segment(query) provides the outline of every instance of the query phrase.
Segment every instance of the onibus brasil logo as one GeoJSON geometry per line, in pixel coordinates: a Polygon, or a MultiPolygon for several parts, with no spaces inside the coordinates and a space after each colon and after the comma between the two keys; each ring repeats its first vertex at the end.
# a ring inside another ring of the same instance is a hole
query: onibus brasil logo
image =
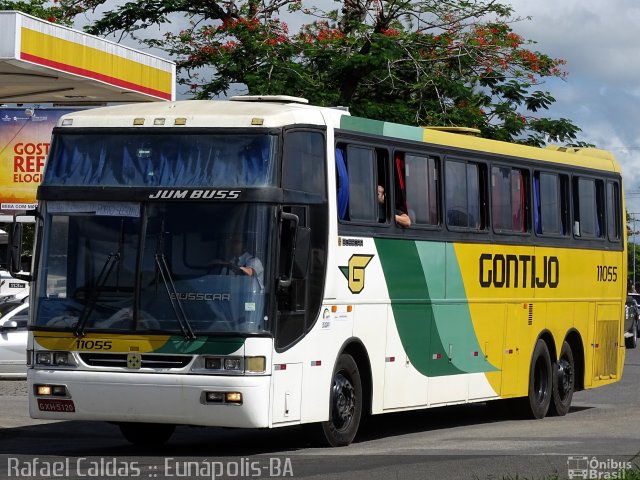
{"type": "Polygon", "coordinates": [[[339,266],[339,269],[348,281],[348,287],[352,294],[358,294],[365,288],[365,269],[375,255],[371,255],[353,254],[350,258],[347,266],[339,266]]]}

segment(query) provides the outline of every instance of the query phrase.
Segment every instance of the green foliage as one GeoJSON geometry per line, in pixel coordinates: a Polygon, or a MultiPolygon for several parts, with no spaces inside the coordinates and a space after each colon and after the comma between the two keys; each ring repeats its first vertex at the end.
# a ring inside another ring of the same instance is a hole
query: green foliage
{"type": "Polygon", "coordinates": [[[54,3],[52,6],[50,0],[10,1],[0,0],[0,10],[13,10],[18,11],[55,23],[59,23],[65,25],[70,25],[72,18],[75,14],[71,12],[66,12],[61,8],[54,3]]]}
{"type": "MultiPolygon", "coordinates": [[[[330,11],[304,7],[301,0],[244,0],[230,1],[204,0],[142,0],[116,3],[114,8],[103,12],[95,23],[87,28],[90,33],[140,36],[144,29],[144,44],[165,50],[177,63],[180,83],[187,86],[195,98],[212,98],[240,90],[252,94],[286,94],[306,97],[314,104],[329,106],[348,106],[352,114],[377,119],[417,125],[463,126],[479,128],[486,137],[541,146],[548,141],[576,143],[580,129],[567,119],[550,119],[539,115],[556,101],[549,93],[539,88],[546,78],[564,77],[563,60],[553,58],[532,48],[534,43],[513,32],[513,7],[489,0],[443,2],[439,0],[346,0],[330,11]],[[188,22],[187,28],[150,37],[150,27],[166,30],[175,21],[188,22]],[[304,23],[293,32],[279,16],[281,12],[304,23]]],[[[114,3],[103,0],[60,0],[61,9],[70,15],[107,8],[114,3]]]]}

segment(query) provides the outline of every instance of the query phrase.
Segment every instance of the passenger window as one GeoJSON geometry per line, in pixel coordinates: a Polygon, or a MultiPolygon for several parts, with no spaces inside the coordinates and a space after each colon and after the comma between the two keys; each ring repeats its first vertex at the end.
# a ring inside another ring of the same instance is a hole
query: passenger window
{"type": "Polygon", "coordinates": [[[375,186],[374,169],[374,150],[357,146],[349,146],[347,149],[347,167],[349,174],[350,181],[349,202],[349,218],[353,221],[377,221],[378,212],[375,186]]]}
{"type": "Polygon", "coordinates": [[[599,238],[604,237],[604,212],[603,181],[581,177],[576,177],[574,180],[574,235],[578,237],[589,238],[599,238]]]}
{"type": "Polygon", "coordinates": [[[610,241],[617,241],[621,239],[620,218],[620,204],[619,185],[615,182],[607,182],[607,223],[608,237],[610,241]]]}
{"type": "Polygon", "coordinates": [[[466,228],[472,230],[482,230],[485,226],[483,210],[484,184],[482,172],[484,167],[477,163],[448,160],[445,165],[445,195],[447,224],[452,227],[466,228]]]}
{"type": "Polygon", "coordinates": [[[492,214],[493,229],[500,232],[514,232],[521,233],[527,231],[526,216],[526,206],[527,198],[525,184],[526,173],[518,169],[514,169],[507,167],[500,167],[494,166],[491,170],[492,214]]]}
{"type": "Polygon", "coordinates": [[[405,154],[405,161],[406,198],[408,214],[412,222],[419,225],[439,225],[438,204],[438,168],[437,159],[430,157],[409,154],[405,154]]]}
{"type": "Polygon", "coordinates": [[[395,193],[394,216],[396,224],[404,228],[410,227],[415,220],[415,218],[410,217],[413,213],[412,207],[408,204],[407,197],[407,183],[406,162],[404,153],[396,152],[394,156],[395,178],[395,193]]]}
{"type": "Polygon", "coordinates": [[[568,176],[543,172],[536,172],[534,175],[533,190],[534,202],[534,226],[536,234],[566,235],[569,233],[568,224],[568,176]]]}
{"type": "Polygon", "coordinates": [[[336,164],[338,184],[338,214],[340,219],[354,221],[377,222],[379,213],[376,189],[376,172],[377,168],[375,150],[370,148],[352,145],[343,146],[339,145],[336,149],[336,164]]]}
{"type": "Polygon", "coordinates": [[[378,223],[386,223],[390,217],[389,214],[390,208],[389,204],[391,199],[389,187],[390,183],[388,167],[388,163],[389,155],[386,149],[376,149],[377,183],[376,181],[377,188],[376,188],[378,207],[378,223]]]}

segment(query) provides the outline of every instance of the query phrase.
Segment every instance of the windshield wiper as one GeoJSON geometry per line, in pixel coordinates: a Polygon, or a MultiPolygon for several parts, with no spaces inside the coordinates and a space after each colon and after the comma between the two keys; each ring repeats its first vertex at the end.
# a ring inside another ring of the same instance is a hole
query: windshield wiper
{"type": "Polygon", "coordinates": [[[86,301],[78,322],[76,326],[75,335],[81,338],[84,334],[84,329],[96,303],[102,289],[115,265],[119,262],[121,254],[119,250],[118,252],[109,254],[98,277],[92,293],[86,301]]]}
{"type": "Polygon", "coordinates": [[[118,269],[116,281],[116,286],[119,286],[120,268],[119,263],[124,246],[124,221],[121,221],[120,228],[120,232],[118,244],[118,249],[115,253],[111,252],[108,256],[98,277],[92,294],[86,299],[85,304],[76,326],[75,335],[78,337],[84,336],[84,330],[90,316],[101,292],[115,265],[118,264],[118,269]]]}
{"type": "Polygon", "coordinates": [[[193,331],[188,320],[182,304],[179,299],[177,290],[169,269],[164,252],[164,219],[161,224],[161,231],[158,239],[157,250],[155,254],[155,260],[157,267],[157,272],[159,272],[164,284],[173,310],[181,330],[186,340],[195,340],[196,336],[193,331]]]}

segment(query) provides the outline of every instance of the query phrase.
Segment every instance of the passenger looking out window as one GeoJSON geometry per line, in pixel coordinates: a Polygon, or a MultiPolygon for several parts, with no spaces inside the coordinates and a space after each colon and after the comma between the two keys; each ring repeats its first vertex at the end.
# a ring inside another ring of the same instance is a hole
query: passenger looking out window
{"type": "MultiPolygon", "coordinates": [[[[386,200],[386,195],[384,187],[378,184],[377,191],[377,195],[379,207],[379,222],[385,222],[386,212],[385,204],[386,200]]],[[[396,208],[394,214],[396,223],[402,227],[406,228],[411,226],[411,220],[409,216],[399,208],[396,208]]]]}

